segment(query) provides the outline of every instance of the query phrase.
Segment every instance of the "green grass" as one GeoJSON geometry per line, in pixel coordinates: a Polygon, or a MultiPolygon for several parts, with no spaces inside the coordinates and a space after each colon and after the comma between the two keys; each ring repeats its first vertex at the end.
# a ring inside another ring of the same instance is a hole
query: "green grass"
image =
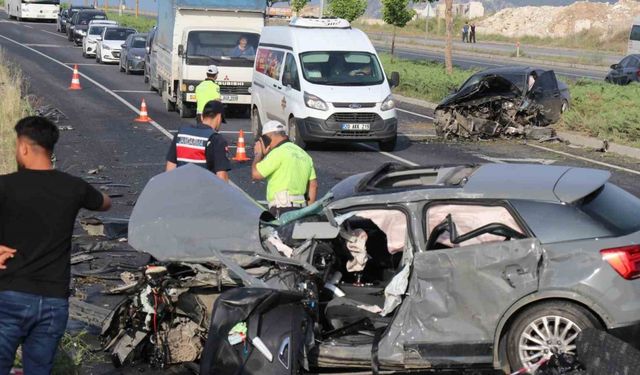
{"type": "MultiPolygon", "coordinates": [[[[640,84],[634,84],[626,86],[619,86],[591,80],[568,82],[572,98],[571,108],[564,114],[562,120],[554,126],[560,130],[572,131],[626,145],[640,147],[640,107],[637,102],[640,97],[640,84]]],[[[452,76],[447,75],[442,64],[398,59],[391,60],[390,54],[381,54],[381,59],[387,73],[398,71],[401,76],[401,85],[394,90],[398,94],[437,103],[449,94],[452,88],[457,87],[463,83],[474,71],[454,68],[454,72],[452,76]]]]}
{"type": "MultiPolygon", "coordinates": [[[[566,48],[597,51],[608,51],[625,54],[629,35],[628,31],[621,31],[612,35],[604,35],[600,32],[592,30],[586,30],[576,34],[562,38],[538,37],[527,36],[518,38],[499,35],[492,35],[478,34],[477,37],[478,42],[501,42],[514,44],[518,41],[524,46],[528,45],[532,46],[566,48]]],[[[397,29],[397,35],[425,37],[426,22],[423,18],[409,22],[406,27],[397,29]]],[[[444,20],[429,20],[429,38],[444,38],[446,33],[444,20]]],[[[387,33],[390,36],[392,32],[392,27],[388,25],[368,25],[357,20],[353,25],[367,32],[387,33]]],[[[461,30],[465,20],[461,18],[454,18],[453,35],[455,41],[461,40],[461,30]]],[[[479,20],[473,20],[470,22],[476,22],[479,20]]]]}
{"type": "Polygon", "coordinates": [[[112,11],[107,12],[108,19],[113,20],[117,22],[122,26],[131,27],[142,33],[148,32],[156,23],[156,19],[149,17],[140,15],[139,17],[135,17],[135,15],[128,14],[124,14],[120,17],[117,12],[110,12],[112,11]]]}
{"type": "Polygon", "coordinates": [[[0,96],[2,103],[0,106],[0,174],[5,174],[14,171],[16,166],[15,159],[15,134],[13,128],[19,119],[29,114],[29,106],[26,100],[23,99],[24,93],[22,75],[18,67],[9,62],[0,48],[0,96]]]}

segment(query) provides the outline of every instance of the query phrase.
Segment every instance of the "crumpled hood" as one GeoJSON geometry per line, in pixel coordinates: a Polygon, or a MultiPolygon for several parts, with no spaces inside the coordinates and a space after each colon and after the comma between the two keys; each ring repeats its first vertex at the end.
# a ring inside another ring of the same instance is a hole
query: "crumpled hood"
{"type": "Polygon", "coordinates": [[[438,106],[438,108],[465,103],[471,101],[481,99],[485,99],[493,97],[507,97],[512,98],[521,96],[522,94],[521,90],[508,80],[502,77],[495,75],[489,75],[482,78],[479,82],[474,85],[459,91],[445,98],[438,106]]]}
{"type": "Polygon", "coordinates": [[[185,261],[198,262],[217,261],[212,248],[226,253],[245,253],[249,252],[264,253],[259,236],[259,219],[264,210],[237,188],[226,183],[207,170],[194,165],[187,165],[159,175],[150,180],[141,194],[130,218],[128,238],[130,243],[135,249],[149,253],[160,261],[185,261]]]}

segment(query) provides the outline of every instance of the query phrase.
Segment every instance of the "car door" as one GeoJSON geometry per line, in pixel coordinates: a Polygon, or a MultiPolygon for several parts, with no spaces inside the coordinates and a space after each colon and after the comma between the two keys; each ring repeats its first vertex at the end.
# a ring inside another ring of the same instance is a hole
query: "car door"
{"type": "MultiPolygon", "coordinates": [[[[296,106],[303,102],[303,94],[301,90],[300,78],[298,66],[295,56],[290,52],[286,54],[283,72],[281,81],[282,85],[282,102],[281,104],[282,112],[279,117],[284,120],[288,120],[289,115],[297,113],[296,106]]],[[[282,122],[286,124],[288,122],[282,122]]]]}
{"type": "Polygon", "coordinates": [[[424,212],[426,240],[425,251],[415,253],[407,294],[395,318],[394,323],[381,340],[379,348],[380,362],[402,360],[404,367],[411,367],[491,364],[493,360],[493,349],[497,326],[504,313],[517,301],[538,290],[538,268],[542,255],[542,247],[538,240],[529,236],[506,205],[457,202],[436,202],[427,206],[424,212]]]}
{"type": "Polygon", "coordinates": [[[560,119],[562,112],[563,97],[562,97],[554,71],[544,71],[539,74],[535,81],[530,93],[532,100],[543,107],[542,114],[544,117],[546,123],[555,123],[560,119]]]}
{"type": "Polygon", "coordinates": [[[633,56],[629,56],[627,60],[628,60],[623,67],[623,78],[621,83],[625,84],[633,82],[638,80],[638,72],[640,68],[640,60],[633,56]]]}
{"type": "Polygon", "coordinates": [[[129,35],[126,40],[125,40],[121,46],[122,50],[121,49],[120,60],[120,65],[123,69],[124,68],[126,67],[128,63],[127,58],[128,60],[128,51],[131,45],[132,41],[132,35],[129,35]]]}

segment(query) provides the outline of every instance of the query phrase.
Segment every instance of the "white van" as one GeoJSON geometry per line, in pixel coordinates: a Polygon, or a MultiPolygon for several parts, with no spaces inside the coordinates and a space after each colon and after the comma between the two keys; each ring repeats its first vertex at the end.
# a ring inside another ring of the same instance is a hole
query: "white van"
{"type": "Polygon", "coordinates": [[[362,31],[351,28],[348,21],[340,19],[314,19],[294,18],[288,26],[270,26],[263,28],[254,64],[252,92],[252,131],[258,135],[261,131],[261,125],[269,120],[277,120],[288,125],[290,139],[303,148],[309,142],[341,141],[362,142],[378,142],[382,151],[392,151],[395,147],[397,136],[397,122],[395,106],[390,89],[399,84],[399,74],[394,72],[388,80],[374,48],[367,36],[362,31]]]}
{"type": "Polygon", "coordinates": [[[628,46],[628,50],[627,54],[640,54],[640,17],[637,17],[634,21],[631,29],[628,46]]]}

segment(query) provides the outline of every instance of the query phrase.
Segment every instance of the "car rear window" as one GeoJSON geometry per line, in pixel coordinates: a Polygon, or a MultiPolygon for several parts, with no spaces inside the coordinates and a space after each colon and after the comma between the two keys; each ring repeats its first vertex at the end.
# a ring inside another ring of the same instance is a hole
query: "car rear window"
{"type": "Polygon", "coordinates": [[[564,204],[529,201],[511,201],[513,205],[537,238],[543,243],[551,243],[596,238],[623,236],[640,230],[640,199],[612,184],[607,184],[598,190],[575,204],[564,204]]]}

